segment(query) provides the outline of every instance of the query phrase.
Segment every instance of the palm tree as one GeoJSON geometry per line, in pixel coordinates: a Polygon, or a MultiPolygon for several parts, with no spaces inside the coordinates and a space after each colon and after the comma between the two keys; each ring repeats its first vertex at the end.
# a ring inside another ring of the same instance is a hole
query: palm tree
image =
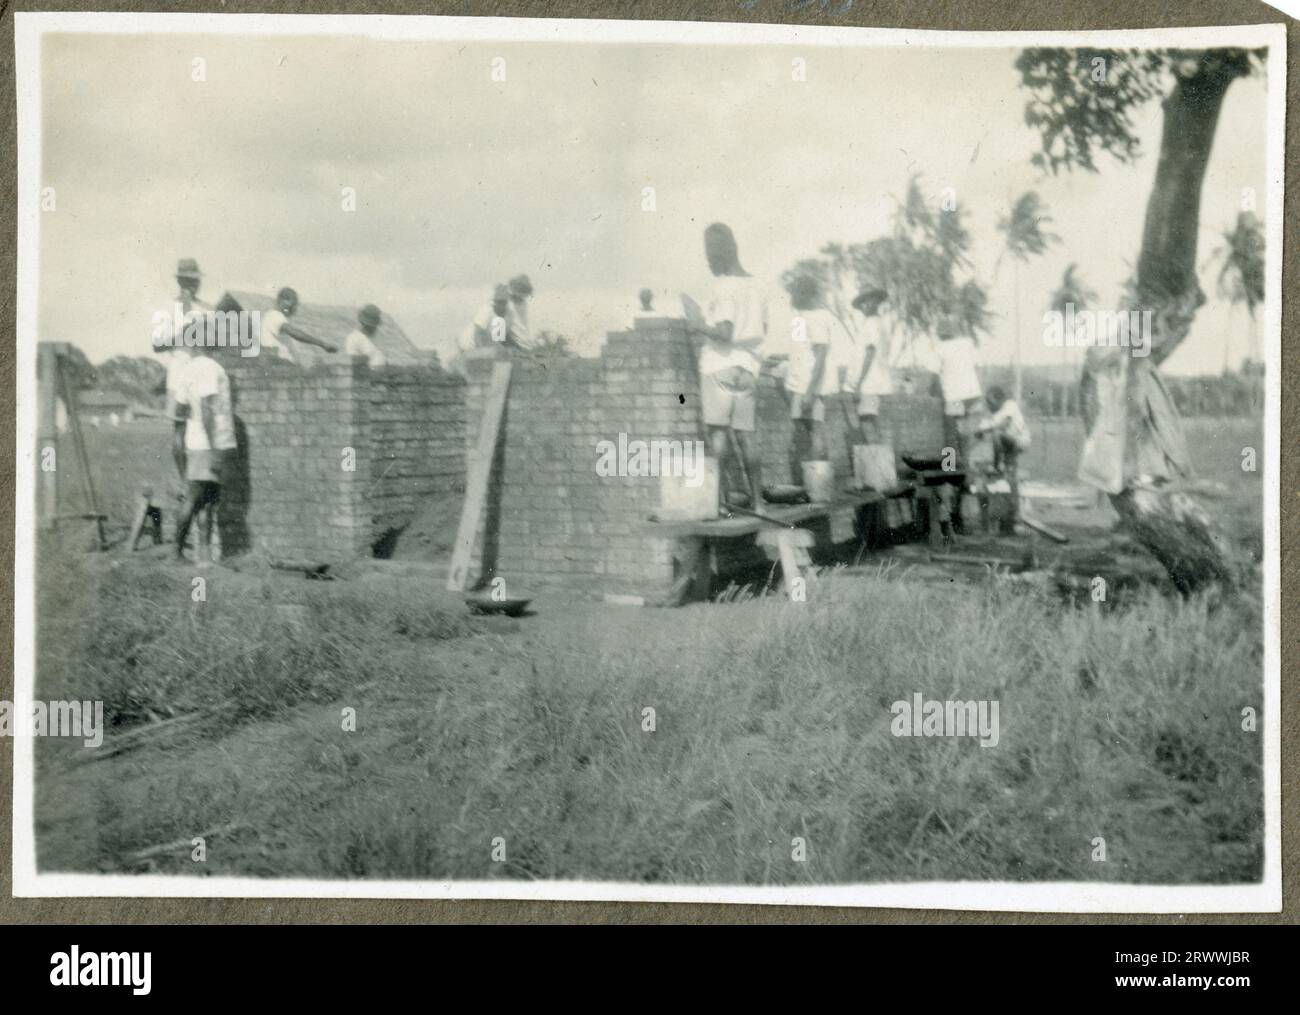
{"type": "MultiPolygon", "coordinates": [[[[1265,242],[1262,223],[1253,212],[1243,211],[1238,214],[1235,228],[1220,231],[1222,242],[1211,256],[1211,262],[1221,265],[1217,279],[1217,289],[1220,296],[1230,301],[1233,308],[1245,303],[1250,319],[1251,330],[1247,360],[1256,361],[1256,307],[1264,301],[1264,262],[1265,242]]],[[[1227,374],[1231,342],[1226,342],[1223,373],[1227,374]]]]}
{"type": "Polygon", "coordinates": [[[1011,256],[1015,272],[1013,280],[1014,302],[1014,397],[1018,403],[1023,397],[1023,373],[1021,347],[1020,310],[1020,284],[1019,265],[1033,257],[1040,256],[1060,238],[1043,228],[1051,222],[1051,217],[1038,194],[1031,190],[1022,194],[1011,206],[1009,214],[999,220],[998,229],[1004,234],[1004,248],[995,267],[995,278],[1003,256],[1011,256]]]}
{"type": "MultiPolygon", "coordinates": [[[[916,360],[916,340],[933,332],[941,319],[955,319],[961,331],[972,336],[988,330],[987,292],[970,273],[969,250],[971,239],[961,208],[934,208],[927,200],[916,175],[898,205],[891,234],[848,246],[832,242],[821,247],[818,257],[800,260],[783,278],[788,282],[794,275],[810,273],[821,281],[830,297],[830,308],[853,329],[849,306],[853,295],[868,287],[885,290],[901,339],[909,345],[913,365],[916,360]]],[[[893,362],[899,361],[895,348],[893,362]]]]}
{"type": "Polygon", "coordinates": [[[1058,313],[1064,314],[1067,305],[1072,304],[1077,311],[1085,309],[1096,301],[1097,293],[1088,287],[1077,272],[1077,264],[1070,263],[1063,274],[1062,279],[1051,298],[1050,308],[1058,313]]]}

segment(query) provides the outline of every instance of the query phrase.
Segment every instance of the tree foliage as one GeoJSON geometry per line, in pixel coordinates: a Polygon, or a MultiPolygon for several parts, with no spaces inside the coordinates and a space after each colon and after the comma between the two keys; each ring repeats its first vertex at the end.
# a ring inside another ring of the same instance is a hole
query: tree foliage
{"type": "Polygon", "coordinates": [[[1213,256],[1220,266],[1217,282],[1219,295],[1235,304],[1245,304],[1251,317],[1255,315],[1256,307],[1263,302],[1265,293],[1265,242],[1262,224],[1258,217],[1249,211],[1241,211],[1238,216],[1235,227],[1221,231],[1222,242],[1213,256]]]}
{"type": "Polygon", "coordinates": [[[98,386],[107,390],[118,392],[143,405],[158,403],[165,384],[166,370],[155,358],[118,356],[105,361],[96,369],[98,386]]]}
{"type": "Polygon", "coordinates": [[[1090,308],[1097,300],[1097,293],[1088,287],[1078,272],[1076,263],[1070,263],[1064,271],[1062,278],[1050,300],[1050,309],[1058,313],[1064,314],[1067,305],[1073,305],[1076,312],[1090,308]]]}
{"type": "Polygon", "coordinates": [[[1014,202],[1008,214],[999,220],[998,228],[1003,233],[1006,253],[1016,260],[1024,262],[1030,258],[1042,255],[1059,237],[1045,228],[1051,223],[1051,217],[1036,191],[1027,191],[1014,202]]]}
{"type": "Polygon", "coordinates": [[[1033,158],[1034,165],[1054,173],[1075,168],[1096,172],[1098,157],[1105,152],[1123,163],[1133,162],[1142,152],[1135,128],[1135,115],[1147,102],[1166,95],[1181,82],[1194,82],[1200,77],[1226,73],[1235,77],[1261,69],[1264,52],[1238,49],[1194,50],[1147,50],[1028,48],[1015,61],[1022,85],[1032,93],[1025,111],[1025,123],[1040,134],[1042,148],[1033,158]]]}
{"type": "Polygon", "coordinates": [[[782,276],[787,286],[796,275],[810,274],[821,282],[830,309],[847,322],[852,295],[873,287],[886,292],[892,313],[908,340],[933,332],[941,319],[953,322],[959,332],[973,336],[988,331],[990,319],[985,288],[972,273],[969,257],[971,237],[965,223],[965,210],[954,202],[930,202],[923,191],[920,176],[913,176],[898,206],[889,234],[847,246],[829,242],[816,257],[802,259],[782,276]]]}

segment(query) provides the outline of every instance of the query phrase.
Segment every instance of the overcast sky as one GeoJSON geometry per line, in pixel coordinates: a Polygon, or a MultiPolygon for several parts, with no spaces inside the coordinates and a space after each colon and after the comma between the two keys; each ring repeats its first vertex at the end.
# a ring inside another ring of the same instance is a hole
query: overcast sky
{"type": "MultiPolygon", "coordinates": [[[[1100,173],[1043,178],[1029,163],[1038,137],[1025,126],[1014,51],[1001,49],[713,47],[626,44],[393,42],[361,38],[50,35],[42,54],[43,185],[56,188],[57,211],[41,215],[40,337],[77,342],[93,360],[148,353],[151,313],[170,304],[176,258],[195,256],[206,274],[202,295],[214,300],[225,288],[272,292],[291,284],[307,302],[381,305],[418,344],[446,353],[493,285],[523,271],[534,281],[533,326],[567,334],[584,353],[595,352],[606,331],[626,327],[641,287],[661,292],[659,306],[676,306],[678,292],[708,292],[700,232],[715,219],[733,225],[747,270],[772,278],[828,241],[861,242],[883,235],[910,175],[919,171],[932,198],[950,186],[969,213],[977,274],[991,284],[1008,197],[1035,187],[1049,207],[1062,244],[1020,272],[1026,355],[1031,362],[1064,362],[1074,352],[1045,349],[1037,337],[1047,300],[1070,260],[1110,307],[1136,257],[1159,137],[1160,107],[1155,102],[1137,118],[1145,156],[1131,168],[1103,161],[1100,173]],[[792,81],[793,56],[807,59],[807,81],[792,81]],[[342,210],[343,187],[356,188],[356,211],[342,210]],[[505,58],[506,81],[491,80],[493,58],[505,58]],[[644,187],[655,188],[655,211],[642,211],[644,187]],[[204,60],[206,81],[191,80],[195,57],[204,60]]],[[[1265,192],[1265,88],[1262,78],[1235,82],[1228,94],[1203,194],[1200,262],[1204,263],[1241,206],[1243,188],[1255,188],[1263,216],[1265,192]]],[[[1216,372],[1247,350],[1245,310],[1228,313],[1208,268],[1201,279],[1210,300],[1168,368],[1176,372],[1216,372]]],[[[1007,361],[1012,347],[1013,274],[1004,266],[990,300],[999,320],[982,350],[986,361],[1007,361]]]]}

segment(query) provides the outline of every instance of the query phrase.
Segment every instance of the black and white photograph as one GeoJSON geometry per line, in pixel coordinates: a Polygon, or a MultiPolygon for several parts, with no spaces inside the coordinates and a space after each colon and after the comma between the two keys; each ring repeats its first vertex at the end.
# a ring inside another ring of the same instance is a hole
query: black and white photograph
{"type": "Polygon", "coordinates": [[[14,754],[13,884],[15,896],[422,898],[724,902],[1072,913],[1273,913],[1282,908],[1278,477],[1286,26],[963,33],[761,23],[743,1],[729,23],[471,17],[18,13],[15,20],[18,146],[15,692],[0,712],[14,754]]]}

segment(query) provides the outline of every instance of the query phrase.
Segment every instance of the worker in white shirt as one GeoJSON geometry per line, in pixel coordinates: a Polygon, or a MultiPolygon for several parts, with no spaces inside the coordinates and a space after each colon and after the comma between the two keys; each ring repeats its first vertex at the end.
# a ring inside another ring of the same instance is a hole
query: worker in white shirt
{"type": "Polygon", "coordinates": [[[378,307],[372,304],[366,304],[358,313],[358,327],[347,336],[344,343],[344,353],[351,357],[361,356],[366,358],[371,368],[378,368],[386,365],[386,357],[372,339],[382,322],[382,314],[378,307]]]}
{"type": "Polygon", "coordinates": [[[532,342],[528,314],[528,303],[534,291],[530,280],[527,275],[519,275],[508,282],[509,304],[507,316],[509,342],[522,349],[531,349],[532,342]]]}
{"type": "MultiPolygon", "coordinates": [[[[732,457],[728,447],[733,436],[750,486],[750,509],[761,509],[761,481],[759,461],[754,441],[757,381],[763,364],[761,349],[767,334],[767,305],[761,285],[740,265],[736,240],[730,228],[722,223],[713,223],[705,230],[705,256],[716,280],[713,296],[703,320],[691,320],[689,327],[693,337],[704,340],[699,354],[698,370],[701,383],[701,409],[712,456],[721,466],[732,457]]],[[[720,483],[720,501],[726,496],[724,483],[720,483]]]]}
{"type": "Polygon", "coordinates": [[[509,288],[506,284],[497,284],[490,299],[481,305],[471,321],[462,331],[457,342],[457,352],[450,365],[450,369],[468,378],[465,364],[467,355],[472,351],[506,344],[508,339],[509,288]]]}
{"type": "Polygon", "coordinates": [[[494,290],[491,301],[480,308],[472,322],[469,331],[469,348],[485,348],[508,343],[509,337],[510,289],[505,285],[497,285],[494,290]]]}
{"type": "Polygon", "coordinates": [[[994,467],[1009,483],[1011,496],[1013,519],[1018,519],[1020,503],[1018,465],[1021,453],[1031,446],[1030,430],[1016,401],[1010,398],[1000,386],[992,385],[985,397],[990,414],[980,421],[976,429],[978,435],[991,435],[993,441],[994,467]]]}
{"type": "Polygon", "coordinates": [[[172,454],[181,480],[186,480],[185,420],[181,408],[181,379],[192,357],[192,351],[183,340],[184,326],[182,322],[180,334],[176,332],[175,320],[186,322],[194,315],[212,311],[212,306],[198,298],[202,275],[196,260],[192,258],[183,258],[178,261],[175,276],[177,287],[175,302],[180,308],[179,314],[167,313],[156,318],[153,334],[154,351],[166,357],[166,414],[173,424],[172,454]]]}
{"type": "Polygon", "coordinates": [[[852,305],[862,317],[859,333],[862,343],[862,359],[855,383],[849,390],[857,396],[858,427],[862,444],[884,444],[883,432],[880,423],[883,396],[893,394],[891,336],[887,330],[888,296],[885,290],[872,287],[861,292],[853,301],[852,305]]]}
{"type": "Polygon", "coordinates": [[[194,519],[200,520],[195,559],[202,564],[211,561],[211,540],[226,458],[237,446],[229,379],[223,367],[212,358],[210,345],[202,344],[197,346],[180,379],[180,413],[184,421],[185,473],[188,494],[176,529],[176,557],[183,561],[186,540],[194,519]]]}
{"type": "Polygon", "coordinates": [[[837,368],[853,341],[844,326],[826,306],[821,282],[809,273],[802,273],[791,279],[787,287],[793,312],[791,323],[791,346],[784,386],[791,399],[792,438],[791,443],[791,473],[794,484],[803,483],[801,465],[804,460],[827,460],[828,448],[825,432],[826,399],[841,390],[837,368]]]}
{"type": "Polygon", "coordinates": [[[277,294],[277,308],[261,316],[260,323],[260,352],[269,354],[292,363],[297,361],[291,344],[280,340],[286,338],[312,345],[331,353],[338,352],[338,347],[314,336],[288,321],[296,313],[299,303],[298,295],[292,288],[284,287],[277,294]]]}
{"type": "Polygon", "coordinates": [[[959,469],[965,467],[967,460],[967,446],[973,434],[974,417],[981,407],[983,393],[977,370],[976,346],[972,337],[959,333],[956,322],[947,316],[939,321],[936,330],[940,363],[940,376],[945,418],[945,440],[956,450],[959,469]]]}

